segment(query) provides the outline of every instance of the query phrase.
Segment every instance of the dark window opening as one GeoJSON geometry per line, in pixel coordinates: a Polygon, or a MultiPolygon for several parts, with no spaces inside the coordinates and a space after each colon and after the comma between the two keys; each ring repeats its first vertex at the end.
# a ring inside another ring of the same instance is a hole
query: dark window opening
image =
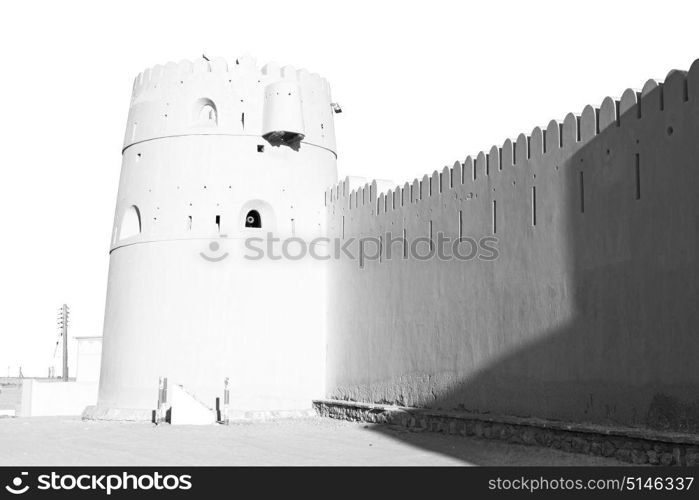
{"type": "Polygon", "coordinates": [[[258,211],[254,210],[250,210],[247,214],[245,220],[245,228],[261,228],[262,226],[261,221],[261,217],[258,211]]]}
{"type": "Polygon", "coordinates": [[[257,145],[257,152],[260,153],[264,152],[264,145],[257,145]]]}

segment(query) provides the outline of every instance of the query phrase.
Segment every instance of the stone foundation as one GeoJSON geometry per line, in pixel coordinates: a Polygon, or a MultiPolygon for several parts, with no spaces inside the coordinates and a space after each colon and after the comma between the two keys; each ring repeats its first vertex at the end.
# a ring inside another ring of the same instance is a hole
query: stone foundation
{"type": "Polygon", "coordinates": [[[319,416],[354,421],[402,426],[415,431],[429,431],[461,436],[471,436],[487,439],[496,439],[513,443],[548,447],[568,452],[581,453],[615,458],[621,461],[637,464],[670,465],[699,466],[699,436],[675,433],[664,433],[643,429],[600,426],[527,418],[500,416],[462,412],[454,412],[333,400],[315,400],[314,407],[319,416]]]}

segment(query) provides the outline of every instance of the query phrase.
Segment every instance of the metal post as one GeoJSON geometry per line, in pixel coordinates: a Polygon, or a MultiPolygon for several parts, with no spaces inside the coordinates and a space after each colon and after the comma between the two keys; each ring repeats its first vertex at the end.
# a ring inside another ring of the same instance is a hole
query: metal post
{"type": "Polygon", "coordinates": [[[167,422],[167,412],[169,408],[168,397],[168,386],[167,377],[159,377],[158,398],[157,408],[155,414],[155,424],[163,423],[167,422]]]}
{"type": "Polygon", "coordinates": [[[61,312],[62,314],[62,325],[63,351],[63,364],[62,379],[67,382],[69,377],[68,368],[68,318],[69,312],[67,304],[63,304],[61,312]]]}
{"type": "Polygon", "coordinates": [[[228,424],[229,419],[228,415],[229,411],[230,399],[230,384],[229,377],[225,377],[224,382],[224,396],[222,416],[221,421],[228,424]]]}

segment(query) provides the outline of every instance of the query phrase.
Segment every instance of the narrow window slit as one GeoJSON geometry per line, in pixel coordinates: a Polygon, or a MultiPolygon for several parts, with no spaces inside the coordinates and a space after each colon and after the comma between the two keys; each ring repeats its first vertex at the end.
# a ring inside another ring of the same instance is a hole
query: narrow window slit
{"type": "Polygon", "coordinates": [[[547,131],[545,130],[542,131],[542,135],[543,153],[545,154],[547,151],[547,131]]]}
{"type": "Polygon", "coordinates": [[[640,167],[640,154],[636,152],[635,157],[635,199],[638,200],[641,198],[641,190],[640,167]]]}
{"type": "Polygon", "coordinates": [[[581,141],[581,118],[580,116],[576,116],[576,141],[579,142],[581,141]]]}
{"type": "Polygon", "coordinates": [[[660,111],[664,111],[664,89],[662,84],[658,87],[659,97],[660,107],[660,111]]]}
{"type": "Polygon", "coordinates": [[[434,248],[433,229],[433,222],[431,219],[429,222],[429,238],[430,244],[429,249],[430,247],[430,252],[434,252],[434,248]]]}
{"type": "Polygon", "coordinates": [[[493,234],[497,234],[497,204],[496,200],[493,200],[492,205],[492,228],[493,234]]]}
{"type": "Polygon", "coordinates": [[[563,127],[563,123],[559,123],[558,125],[559,131],[558,130],[559,136],[558,135],[559,140],[559,148],[563,148],[563,132],[564,128],[563,127]]]}
{"type": "Polygon", "coordinates": [[[407,231],[404,227],[403,232],[403,259],[407,259],[408,257],[408,246],[407,235],[407,231]]]}
{"type": "Polygon", "coordinates": [[[534,185],[532,188],[532,226],[536,226],[537,221],[536,204],[536,188],[534,185]]]}

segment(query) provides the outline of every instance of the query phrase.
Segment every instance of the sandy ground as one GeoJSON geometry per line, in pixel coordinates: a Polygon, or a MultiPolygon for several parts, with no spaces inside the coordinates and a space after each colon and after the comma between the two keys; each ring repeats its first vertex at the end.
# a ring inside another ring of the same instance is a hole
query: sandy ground
{"type": "Polygon", "coordinates": [[[568,453],[555,450],[423,432],[417,433],[381,426],[372,426],[317,417],[313,418],[212,426],[175,426],[134,423],[90,422],[70,417],[0,418],[0,465],[299,465],[620,465],[616,460],[568,453]]]}

